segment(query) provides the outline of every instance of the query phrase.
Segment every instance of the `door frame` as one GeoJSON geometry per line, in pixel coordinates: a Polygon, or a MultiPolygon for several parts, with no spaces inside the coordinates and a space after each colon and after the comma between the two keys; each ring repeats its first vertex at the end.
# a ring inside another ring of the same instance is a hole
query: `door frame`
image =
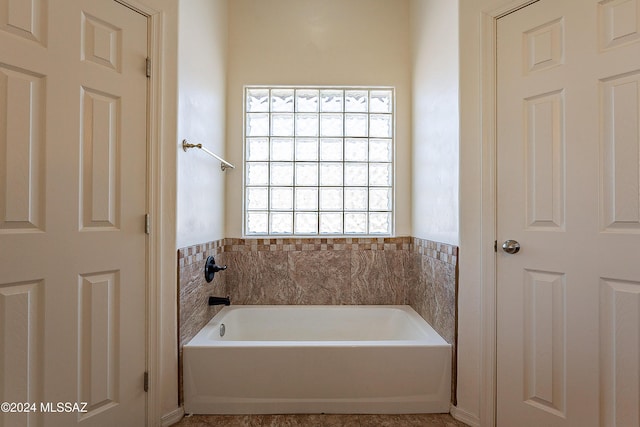
{"type": "MultiPolygon", "coordinates": [[[[483,11],[481,18],[481,61],[480,78],[482,154],[481,240],[483,248],[492,247],[486,243],[497,242],[497,71],[497,20],[540,0],[511,0],[500,6],[483,11]]],[[[482,250],[480,254],[481,260],[481,343],[480,366],[481,370],[480,385],[480,422],[482,426],[496,426],[497,396],[497,255],[495,250],[482,250]]]]}
{"type": "Polygon", "coordinates": [[[167,203],[163,194],[171,192],[166,182],[162,179],[161,166],[166,163],[165,156],[162,151],[163,129],[162,113],[163,107],[163,85],[162,64],[164,59],[162,42],[164,29],[163,20],[163,11],[152,8],[142,0],[113,0],[116,2],[146,17],[147,21],[148,46],[147,53],[151,61],[150,76],[147,80],[147,174],[146,203],[151,222],[146,244],[147,257],[146,266],[145,312],[146,323],[145,334],[146,350],[145,359],[148,389],[146,399],[146,426],[161,425],[161,388],[160,367],[163,344],[160,333],[161,329],[162,293],[163,285],[166,280],[166,272],[163,276],[163,267],[173,261],[173,257],[167,255],[163,247],[167,242],[163,235],[167,229],[166,222],[171,220],[163,217],[163,208],[167,203]]]}

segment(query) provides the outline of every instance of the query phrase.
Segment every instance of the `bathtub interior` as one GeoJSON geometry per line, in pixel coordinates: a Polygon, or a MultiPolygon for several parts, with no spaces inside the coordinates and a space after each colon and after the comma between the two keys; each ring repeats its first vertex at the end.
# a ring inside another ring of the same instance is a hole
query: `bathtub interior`
{"type": "Polygon", "coordinates": [[[434,345],[448,345],[444,339],[410,307],[393,305],[375,306],[360,305],[356,306],[321,306],[316,305],[304,306],[263,305],[259,306],[227,306],[216,316],[189,342],[187,346],[207,346],[214,340],[217,346],[229,341],[238,344],[243,342],[282,341],[317,341],[322,342],[345,341],[368,341],[372,343],[391,341],[415,341],[426,340],[434,345]]]}

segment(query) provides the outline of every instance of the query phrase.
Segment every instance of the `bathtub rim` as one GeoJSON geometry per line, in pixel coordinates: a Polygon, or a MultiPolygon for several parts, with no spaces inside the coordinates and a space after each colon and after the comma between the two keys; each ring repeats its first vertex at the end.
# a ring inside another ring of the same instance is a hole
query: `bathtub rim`
{"type": "Polygon", "coordinates": [[[183,346],[183,350],[200,348],[217,347],[301,347],[342,347],[346,346],[353,347],[413,347],[452,348],[436,330],[409,305],[362,305],[356,304],[334,305],[298,305],[290,304],[268,305],[255,304],[241,305],[224,306],[219,312],[215,314],[205,326],[198,331],[196,335],[183,346]],[[230,312],[244,309],[346,309],[391,309],[403,311],[412,323],[421,328],[426,334],[425,338],[405,340],[272,340],[213,340],[208,337],[218,332],[221,321],[230,312]]]}

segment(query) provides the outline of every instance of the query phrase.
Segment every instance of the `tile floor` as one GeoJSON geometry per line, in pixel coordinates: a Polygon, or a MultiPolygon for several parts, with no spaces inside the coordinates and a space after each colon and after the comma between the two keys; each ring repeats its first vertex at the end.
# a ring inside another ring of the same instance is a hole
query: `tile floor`
{"type": "Polygon", "coordinates": [[[197,415],[187,416],[173,427],[313,427],[441,427],[467,427],[467,425],[456,420],[448,414],[420,414],[398,415],[355,415],[321,414],[297,414],[293,415],[241,415],[237,416],[225,415],[197,415]]]}

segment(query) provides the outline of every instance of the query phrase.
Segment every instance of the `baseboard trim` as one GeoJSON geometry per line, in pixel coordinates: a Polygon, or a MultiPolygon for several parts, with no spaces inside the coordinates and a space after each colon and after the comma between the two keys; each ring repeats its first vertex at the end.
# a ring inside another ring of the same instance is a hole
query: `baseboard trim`
{"type": "Polygon", "coordinates": [[[457,407],[452,405],[450,409],[450,413],[453,418],[466,424],[472,427],[480,427],[480,420],[477,416],[463,410],[457,407]]]}
{"type": "Polygon", "coordinates": [[[180,421],[185,415],[184,408],[181,406],[176,409],[166,414],[161,417],[161,427],[168,427],[180,421]]]}

